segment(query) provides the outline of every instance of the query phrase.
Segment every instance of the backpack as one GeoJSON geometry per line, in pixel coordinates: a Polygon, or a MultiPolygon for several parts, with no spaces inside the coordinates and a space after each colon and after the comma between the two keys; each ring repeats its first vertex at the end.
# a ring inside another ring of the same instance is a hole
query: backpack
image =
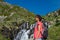
{"type": "MultiPolygon", "coordinates": [[[[43,29],[44,29],[43,33],[41,33],[43,37],[43,39],[47,39],[48,35],[48,22],[44,20],[40,21],[43,23],[43,29]]],[[[38,29],[38,24],[37,27],[38,29]]]]}
{"type": "Polygon", "coordinates": [[[42,20],[44,30],[42,35],[44,39],[47,39],[48,35],[48,23],[44,20],[42,20]]]}

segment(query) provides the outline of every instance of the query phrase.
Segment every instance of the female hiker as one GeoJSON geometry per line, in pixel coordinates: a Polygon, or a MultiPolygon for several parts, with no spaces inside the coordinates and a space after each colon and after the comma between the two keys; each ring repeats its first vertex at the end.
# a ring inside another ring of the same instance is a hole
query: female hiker
{"type": "Polygon", "coordinates": [[[35,20],[36,20],[36,24],[34,30],[34,40],[43,40],[43,35],[42,37],[43,29],[43,23],[41,22],[42,18],[40,15],[36,15],[35,20]]]}

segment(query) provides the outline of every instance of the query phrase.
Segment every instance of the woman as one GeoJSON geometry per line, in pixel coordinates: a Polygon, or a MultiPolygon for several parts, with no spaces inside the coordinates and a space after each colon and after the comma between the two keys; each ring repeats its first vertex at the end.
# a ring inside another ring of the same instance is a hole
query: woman
{"type": "Polygon", "coordinates": [[[42,18],[40,15],[36,15],[36,19],[35,17],[36,21],[36,25],[34,29],[34,40],[43,40],[43,35],[42,37],[43,29],[43,23],[41,22],[42,18]]]}

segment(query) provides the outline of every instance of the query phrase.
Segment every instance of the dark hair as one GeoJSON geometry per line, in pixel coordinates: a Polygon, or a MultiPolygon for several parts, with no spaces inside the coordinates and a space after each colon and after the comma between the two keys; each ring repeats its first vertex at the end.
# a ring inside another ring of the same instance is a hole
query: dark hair
{"type": "Polygon", "coordinates": [[[38,17],[40,22],[42,19],[43,18],[39,15],[36,15],[37,19],[38,17]]]}

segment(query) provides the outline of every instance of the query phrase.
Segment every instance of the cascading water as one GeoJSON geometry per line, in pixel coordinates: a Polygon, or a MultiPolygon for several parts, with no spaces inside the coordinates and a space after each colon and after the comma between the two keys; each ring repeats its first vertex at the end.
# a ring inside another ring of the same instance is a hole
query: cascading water
{"type": "Polygon", "coordinates": [[[28,28],[28,23],[25,23],[20,26],[21,28],[23,25],[23,29],[20,30],[20,31],[14,39],[15,40],[29,40],[29,35],[28,34],[30,33],[30,29],[31,31],[34,27],[34,24],[30,26],[30,27],[27,31],[26,27],[28,28]],[[26,24],[27,26],[25,26],[26,24]]]}
{"type": "Polygon", "coordinates": [[[26,29],[22,29],[24,30],[21,30],[18,34],[16,38],[13,39],[15,40],[28,40],[28,34],[30,31],[31,30],[26,31],[26,29]]]}

